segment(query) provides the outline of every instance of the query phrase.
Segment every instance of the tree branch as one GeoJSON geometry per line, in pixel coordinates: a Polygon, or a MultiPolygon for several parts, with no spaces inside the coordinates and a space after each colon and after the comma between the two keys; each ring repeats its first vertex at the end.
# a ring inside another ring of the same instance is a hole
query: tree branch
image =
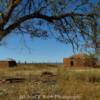
{"type": "Polygon", "coordinates": [[[24,22],[31,19],[37,18],[38,19],[42,19],[52,23],[55,21],[53,20],[59,20],[66,17],[77,16],[86,17],[95,15],[95,13],[86,14],[78,13],[68,13],[56,16],[50,16],[42,14],[41,13],[37,11],[37,12],[27,15],[26,15],[22,17],[17,20],[12,24],[5,29],[5,34],[2,35],[2,38],[9,34],[11,31],[18,27],[24,22]]]}
{"type": "Polygon", "coordinates": [[[12,13],[17,6],[18,6],[21,1],[22,0],[14,0],[16,1],[12,0],[10,1],[8,2],[10,2],[9,5],[8,11],[6,15],[4,16],[3,21],[3,25],[2,23],[3,27],[9,20],[12,14],[12,13]]]}

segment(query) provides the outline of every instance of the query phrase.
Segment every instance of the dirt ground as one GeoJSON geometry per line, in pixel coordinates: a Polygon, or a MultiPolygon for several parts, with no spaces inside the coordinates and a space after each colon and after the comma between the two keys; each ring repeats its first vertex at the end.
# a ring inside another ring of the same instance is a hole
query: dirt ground
{"type": "Polygon", "coordinates": [[[34,65],[18,65],[17,67],[11,68],[5,68],[0,69],[0,100],[100,100],[100,69],[86,68],[64,68],[63,65],[59,65],[41,64],[38,64],[34,65]]]}

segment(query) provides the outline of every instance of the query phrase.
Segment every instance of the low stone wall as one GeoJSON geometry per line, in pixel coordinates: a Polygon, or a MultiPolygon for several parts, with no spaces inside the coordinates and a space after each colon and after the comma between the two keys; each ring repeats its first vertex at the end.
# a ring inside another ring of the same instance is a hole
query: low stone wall
{"type": "Polygon", "coordinates": [[[15,61],[0,61],[0,67],[2,68],[9,67],[13,67],[17,65],[15,61]]]}
{"type": "Polygon", "coordinates": [[[67,67],[95,67],[96,64],[92,61],[90,60],[83,59],[73,58],[75,59],[68,58],[64,58],[63,61],[64,66],[67,67]]]}
{"type": "Polygon", "coordinates": [[[0,68],[2,68],[9,67],[9,63],[6,61],[0,61],[0,68]]]}

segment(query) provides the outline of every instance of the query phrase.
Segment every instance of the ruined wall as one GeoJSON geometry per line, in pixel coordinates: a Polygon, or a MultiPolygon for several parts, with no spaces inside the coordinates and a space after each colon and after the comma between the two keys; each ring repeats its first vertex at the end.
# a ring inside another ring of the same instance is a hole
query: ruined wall
{"type": "Polygon", "coordinates": [[[69,67],[70,65],[70,59],[68,58],[64,58],[63,61],[64,67],[69,67]]]}
{"type": "Polygon", "coordinates": [[[96,65],[96,63],[95,62],[91,60],[84,59],[72,58],[74,59],[68,58],[64,58],[63,61],[64,67],[95,67],[96,65]]]}
{"type": "Polygon", "coordinates": [[[17,65],[15,61],[0,61],[0,68],[12,67],[17,65]]]}
{"type": "Polygon", "coordinates": [[[85,64],[85,60],[77,58],[72,58],[74,59],[68,58],[64,58],[63,61],[65,67],[79,67],[88,66],[86,65],[85,64]]]}
{"type": "Polygon", "coordinates": [[[6,61],[0,61],[0,68],[9,67],[9,63],[6,61]]]}

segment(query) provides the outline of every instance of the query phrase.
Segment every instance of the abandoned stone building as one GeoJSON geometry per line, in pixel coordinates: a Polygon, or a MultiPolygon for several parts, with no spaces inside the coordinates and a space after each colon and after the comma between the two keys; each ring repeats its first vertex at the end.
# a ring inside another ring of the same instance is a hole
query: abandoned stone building
{"type": "Polygon", "coordinates": [[[87,59],[89,60],[87,60],[85,55],[83,54],[77,54],[75,55],[74,55],[68,58],[64,58],[63,61],[65,67],[92,67],[90,66],[95,67],[95,62],[92,60],[87,59]]]}
{"type": "Polygon", "coordinates": [[[15,63],[17,62],[13,60],[4,60],[0,61],[0,66],[1,68],[10,67],[14,67],[18,64],[15,63]]]}

